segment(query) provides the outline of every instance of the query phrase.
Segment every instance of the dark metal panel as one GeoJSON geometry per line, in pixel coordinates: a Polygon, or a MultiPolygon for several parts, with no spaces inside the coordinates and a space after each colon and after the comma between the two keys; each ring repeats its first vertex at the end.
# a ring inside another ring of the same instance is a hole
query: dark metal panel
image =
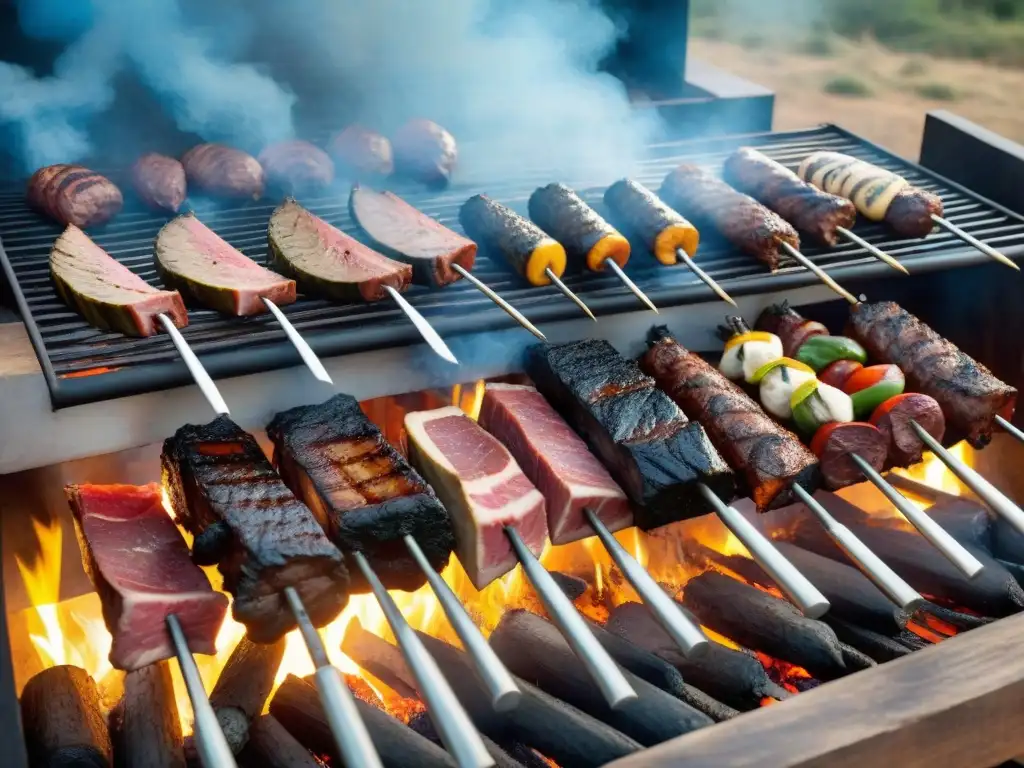
{"type": "MultiPolygon", "coordinates": [[[[0,764],[10,768],[25,768],[28,764],[26,749],[20,717],[20,709],[16,693],[11,655],[6,606],[0,605],[0,740],[3,757],[0,764]]],[[[4,600],[3,574],[0,568],[0,604],[4,600]]]]}

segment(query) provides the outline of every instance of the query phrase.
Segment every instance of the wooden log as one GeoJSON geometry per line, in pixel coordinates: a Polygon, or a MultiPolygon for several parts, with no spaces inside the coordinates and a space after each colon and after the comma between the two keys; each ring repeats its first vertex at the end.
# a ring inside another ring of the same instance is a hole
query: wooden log
{"type": "Polygon", "coordinates": [[[826,614],[823,619],[833,630],[841,642],[857,649],[879,663],[890,661],[910,654],[913,650],[895,639],[826,614]]]}
{"type": "Polygon", "coordinates": [[[689,683],[727,705],[743,712],[759,708],[763,700],[769,698],[780,700],[790,697],[790,693],[770,680],[764,668],[753,654],[729,648],[713,641],[707,653],[698,658],[688,658],[683,654],[645,606],[639,603],[625,603],[612,610],[606,628],[614,634],[654,654],[676,667],[689,683]]]}
{"type": "Polygon", "coordinates": [[[627,671],[622,672],[639,697],[612,709],[585,667],[553,624],[529,611],[518,609],[505,612],[490,638],[491,645],[510,671],[559,699],[595,717],[647,747],[714,723],[710,718],[662,690],[627,671]]]}
{"type": "Polygon", "coordinates": [[[250,725],[248,742],[238,756],[238,761],[241,768],[324,768],[324,763],[315,757],[274,717],[268,714],[256,718],[250,725]]]}
{"type": "MultiPolygon", "coordinates": [[[[454,768],[455,762],[444,750],[411,730],[398,720],[357,698],[356,707],[386,768],[407,768],[411,766],[426,768],[454,768]]],[[[275,693],[271,701],[270,712],[298,741],[315,754],[329,755],[338,765],[342,763],[321,706],[316,688],[299,678],[289,675],[275,693]]]]}
{"type": "Polygon", "coordinates": [[[742,645],[804,668],[816,678],[824,680],[837,678],[849,672],[844,663],[838,638],[828,625],[804,616],[790,603],[720,573],[706,572],[687,582],[681,594],[683,604],[698,617],[702,624],[742,645]]]}
{"type": "MultiPolygon", "coordinates": [[[[495,768],[522,768],[524,767],[501,747],[485,735],[481,734],[481,738],[487,751],[494,761],[495,768]]],[[[423,712],[410,719],[408,725],[410,729],[440,746],[444,746],[428,713],[423,712]]]]}
{"type": "Polygon", "coordinates": [[[110,715],[110,726],[115,764],[119,768],[134,768],[139,765],[148,768],[185,768],[186,764],[181,725],[168,661],[162,661],[128,673],[125,677],[123,696],[110,715]]]}
{"type": "Polygon", "coordinates": [[[112,764],[112,745],[107,726],[101,711],[99,693],[94,681],[85,670],[67,664],[49,668],[32,677],[24,687],[20,702],[23,729],[31,768],[61,768],[79,765],[83,768],[109,768],[112,764]]]}

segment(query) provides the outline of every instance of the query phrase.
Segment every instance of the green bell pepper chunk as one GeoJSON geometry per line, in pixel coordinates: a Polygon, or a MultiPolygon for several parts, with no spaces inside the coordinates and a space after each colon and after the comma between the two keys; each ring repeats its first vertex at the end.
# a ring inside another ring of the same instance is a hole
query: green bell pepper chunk
{"type": "Polygon", "coordinates": [[[820,372],[830,364],[839,360],[850,360],[864,364],[867,359],[866,350],[857,342],[851,338],[838,336],[814,336],[804,342],[796,352],[796,359],[810,366],[816,372],[820,372]]]}
{"type": "Polygon", "coordinates": [[[850,395],[854,410],[855,419],[862,420],[868,418],[876,408],[890,398],[903,393],[905,386],[905,381],[902,377],[898,380],[882,381],[850,395]]]}

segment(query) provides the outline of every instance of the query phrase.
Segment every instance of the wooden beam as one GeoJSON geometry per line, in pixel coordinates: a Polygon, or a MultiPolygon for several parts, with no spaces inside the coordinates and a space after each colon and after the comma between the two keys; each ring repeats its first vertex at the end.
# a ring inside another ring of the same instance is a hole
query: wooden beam
{"type": "Polygon", "coordinates": [[[707,729],[703,729],[610,764],[605,768],[745,768],[769,764],[776,768],[862,768],[866,766],[896,765],[907,768],[941,765],[945,768],[972,768],[995,765],[1024,753],[1024,731],[1020,727],[1020,712],[1024,697],[1024,656],[1016,651],[1024,626],[1024,615],[1017,615],[965,633],[908,656],[805,692],[783,703],[754,711],[707,729]]]}

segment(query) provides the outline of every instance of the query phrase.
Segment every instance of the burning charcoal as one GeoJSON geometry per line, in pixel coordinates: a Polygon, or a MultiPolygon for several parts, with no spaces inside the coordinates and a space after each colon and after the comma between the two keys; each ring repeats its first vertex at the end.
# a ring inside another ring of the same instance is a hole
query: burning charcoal
{"type": "Polygon", "coordinates": [[[1024,534],[1019,533],[1014,527],[1001,518],[996,518],[993,523],[992,542],[992,550],[994,555],[1002,560],[1024,565],[1024,534]]]}
{"type": "Polygon", "coordinates": [[[264,715],[257,718],[252,724],[248,743],[239,755],[239,765],[243,768],[323,768],[324,763],[312,756],[308,750],[286,730],[282,724],[271,715],[264,715]]]}
{"type": "Polygon", "coordinates": [[[106,722],[101,712],[99,694],[94,681],[82,668],[66,665],[48,668],[30,679],[23,690],[20,703],[23,728],[31,765],[35,768],[60,768],[64,766],[76,766],[80,768],[110,768],[112,764],[112,746],[106,722]]]}
{"type": "MultiPolygon", "coordinates": [[[[428,713],[423,712],[410,719],[408,726],[414,731],[438,745],[443,746],[442,742],[428,713]]],[[[494,760],[495,768],[522,768],[521,764],[513,758],[502,748],[485,736],[480,736],[489,754],[494,760]]]]}
{"type": "Polygon", "coordinates": [[[284,655],[286,640],[282,638],[271,644],[256,644],[244,636],[235,648],[224,667],[210,696],[210,700],[233,753],[237,753],[246,743],[249,737],[250,723],[262,713],[284,655]]]}
{"type": "Polygon", "coordinates": [[[396,173],[421,182],[433,188],[443,188],[447,186],[457,161],[457,147],[454,137],[440,125],[425,119],[415,119],[407,123],[398,130],[392,138],[392,143],[396,173]]]}
{"type": "Polygon", "coordinates": [[[926,600],[914,615],[922,624],[928,625],[928,616],[932,616],[952,626],[959,631],[965,631],[992,623],[995,619],[965,613],[941,606],[926,600]]]}
{"type": "Polygon", "coordinates": [[[822,620],[831,627],[841,642],[860,651],[875,661],[880,663],[893,660],[910,654],[913,650],[895,639],[845,621],[827,614],[822,620]]]}
{"type": "Polygon", "coordinates": [[[992,532],[994,527],[992,517],[984,506],[969,499],[955,498],[953,499],[941,499],[927,509],[928,515],[962,544],[980,548],[991,554],[993,550],[992,532]]]}
{"type": "Polygon", "coordinates": [[[124,681],[124,695],[110,716],[110,727],[113,743],[115,763],[118,768],[132,768],[139,765],[148,768],[185,768],[186,763],[180,721],[168,661],[153,664],[127,674],[124,681]]]}
{"type": "Polygon", "coordinates": [[[385,136],[353,124],[333,137],[329,143],[328,150],[340,167],[359,176],[371,174],[385,176],[390,174],[394,168],[391,142],[385,136]]]}
{"type": "Polygon", "coordinates": [[[842,658],[847,669],[854,671],[864,670],[876,666],[875,662],[871,657],[855,648],[841,643],[842,658]]]}
{"type": "Polygon", "coordinates": [[[564,594],[571,600],[574,601],[580,597],[586,592],[588,585],[586,580],[572,575],[556,571],[551,571],[550,574],[564,594]]]}

